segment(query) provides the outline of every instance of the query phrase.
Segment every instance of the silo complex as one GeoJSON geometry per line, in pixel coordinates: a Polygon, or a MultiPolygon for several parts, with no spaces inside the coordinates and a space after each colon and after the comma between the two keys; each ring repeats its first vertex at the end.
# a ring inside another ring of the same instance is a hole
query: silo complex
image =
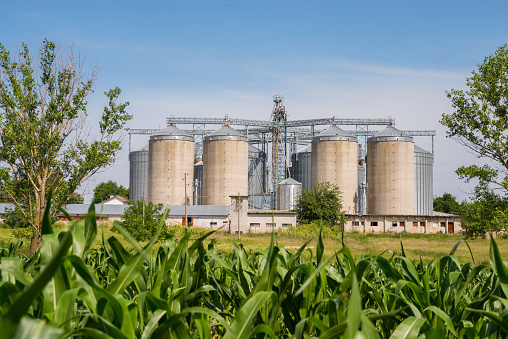
{"type": "Polygon", "coordinates": [[[222,128],[206,136],[203,143],[203,205],[227,205],[231,204],[231,196],[235,195],[246,196],[248,192],[248,144],[247,139],[244,135],[228,126],[223,126],[222,128]]]}
{"type": "Polygon", "coordinates": [[[357,180],[358,176],[357,159],[357,144],[355,136],[334,125],[320,133],[312,139],[312,153],[311,168],[312,186],[322,182],[329,182],[337,186],[341,192],[343,209],[346,213],[355,214],[357,211],[357,180]]]}
{"type": "Polygon", "coordinates": [[[134,201],[143,199],[143,194],[145,197],[145,201],[148,201],[148,174],[149,152],[149,145],[147,144],[139,148],[130,152],[129,157],[130,166],[129,183],[129,200],[134,201]]]}
{"type": "Polygon", "coordinates": [[[414,157],[414,147],[413,138],[390,126],[368,139],[367,154],[368,214],[395,215],[413,215],[415,212],[415,180],[414,157]]]}
{"type": "Polygon", "coordinates": [[[297,181],[301,183],[302,187],[308,190],[311,190],[311,169],[312,149],[312,145],[307,145],[300,150],[295,153],[291,155],[291,160],[292,164],[291,169],[291,176],[297,181]]]}
{"type": "Polygon", "coordinates": [[[166,205],[181,205],[185,204],[185,191],[187,195],[187,204],[192,205],[192,185],[194,169],[194,142],[192,136],[172,125],[171,125],[150,136],[149,147],[149,156],[148,199],[154,203],[162,203],[166,205]]]}
{"type": "Polygon", "coordinates": [[[415,214],[420,215],[433,215],[433,154],[415,145],[414,151],[415,161],[415,214]]]}

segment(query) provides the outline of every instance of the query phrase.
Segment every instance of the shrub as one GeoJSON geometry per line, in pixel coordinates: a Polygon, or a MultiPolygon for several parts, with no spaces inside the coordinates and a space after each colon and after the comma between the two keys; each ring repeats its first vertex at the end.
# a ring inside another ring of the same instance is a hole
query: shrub
{"type": "Polygon", "coordinates": [[[144,202],[141,200],[130,202],[129,206],[125,209],[123,217],[124,221],[120,223],[121,227],[128,231],[134,238],[140,241],[149,239],[156,231],[159,223],[158,219],[167,211],[169,214],[169,209],[163,211],[163,204],[154,204],[151,202],[146,203],[144,207],[144,221],[143,218],[143,206],[144,202]]]}

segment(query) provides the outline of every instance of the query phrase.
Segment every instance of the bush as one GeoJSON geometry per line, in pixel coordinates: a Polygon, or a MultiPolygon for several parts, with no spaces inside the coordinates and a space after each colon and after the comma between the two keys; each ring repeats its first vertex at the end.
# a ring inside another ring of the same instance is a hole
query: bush
{"type": "Polygon", "coordinates": [[[143,201],[139,200],[130,203],[128,208],[125,209],[123,217],[124,221],[120,223],[121,227],[128,231],[134,238],[140,241],[147,240],[154,234],[158,227],[159,223],[158,219],[166,212],[169,213],[169,209],[163,211],[163,204],[153,204],[151,201],[144,205],[144,224],[143,221],[143,201]]]}

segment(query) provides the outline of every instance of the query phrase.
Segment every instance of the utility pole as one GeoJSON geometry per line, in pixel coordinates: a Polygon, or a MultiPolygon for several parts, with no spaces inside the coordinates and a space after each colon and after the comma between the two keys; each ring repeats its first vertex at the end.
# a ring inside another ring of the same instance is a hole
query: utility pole
{"type": "Polygon", "coordinates": [[[184,187],[185,201],[185,225],[187,228],[187,220],[188,222],[187,215],[187,183],[186,185],[187,179],[186,181],[187,176],[187,172],[185,172],[184,179],[184,183],[185,189],[184,187]]]}
{"type": "Polygon", "coordinates": [[[240,240],[240,213],[241,205],[240,194],[238,191],[238,196],[236,202],[238,214],[238,240],[240,240]]]}

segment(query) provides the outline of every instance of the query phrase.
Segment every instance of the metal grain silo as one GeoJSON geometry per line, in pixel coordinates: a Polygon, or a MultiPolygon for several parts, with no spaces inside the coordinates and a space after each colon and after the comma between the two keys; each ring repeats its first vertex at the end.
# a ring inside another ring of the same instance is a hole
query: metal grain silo
{"type": "Polygon", "coordinates": [[[206,136],[203,143],[203,205],[231,205],[231,200],[230,196],[237,195],[245,196],[248,195],[248,145],[247,138],[241,133],[226,125],[214,132],[206,136]]]}
{"type": "Polygon", "coordinates": [[[351,133],[343,130],[334,125],[317,135],[312,140],[312,164],[311,168],[312,186],[322,182],[329,182],[337,186],[341,192],[343,210],[347,213],[353,214],[357,213],[357,179],[358,175],[357,160],[357,144],[355,136],[351,133]]]}
{"type": "Polygon", "coordinates": [[[415,189],[414,150],[413,138],[400,131],[393,127],[389,126],[368,139],[367,156],[368,213],[373,214],[396,215],[413,215],[415,212],[415,189]]]}
{"type": "Polygon", "coordinates": [[[357,185],[358,185],[357,191],[358,193],[357,202],[358,210],[357,208],[357,213],[362,214],[366,214],[366,170],[365,166],[363,162],[362,162],[357,165],[358,179],[357,185]]]}
{"type": "Polygon", "coordinates": [[[312,145],[308,145],[303,148],[295,153],[291,154],[291,160],[292,164],[291,171],[291,176],[297,181],[301,183],[303,188],[310,190],[312,185],[311,182],[311,173],[312,145]]]}
{"type": "Polygon", "coordinates": [[[248,156],[249,160],[248,171],[248,192],[249,196],[257,194],[261,194],[266,192],[265,188],[266,184],[264,173],[266,168],[266,153],[249,144],[248,149],[248,156]]]}
{"type": "Polygon", "coordinates": [[[150,136],[149,147],[148,199],[154,203],[162,203],[166,205],[184,205],[187,193],[187,204],[192,205],[192,185],[194,169],[194,144],[193,137],[189,134],[171,125],[150,136]]]}
{"type": "Polygon", "coordinates": [[[203,172],[203,163],[201,159],[200,161],[195,163],[194,166],[194,172],[193,193],[194,191],[193,204],[196,205],[202,205],[202,194],[203,172]]]}
{"type": "Polygon", "coordinates": [[[279,182],[277,194],[278,194],[277,200],[278,204],[278,210],[294,210],[296,207],[297,200],[301,192],[302,187],[301,183],[291,178],[289,178],[279,182]]]}
{"type": "Polygon", "coordinates": [[[420,215],[432,215],[433,211],[433,154],[415,145],[414,149],[415,163],[415,214],[420,215]]]}
{"type": "Polygon", "coordinates": [[[149,145],[147,144],[135,150],[134,150],[129,153],[129,161],[130,165],[129,178],[129,199],[132,201],[142,200],[145,195],[145,201],[148,201],[148,173],[149,151],[149,145]]]}

